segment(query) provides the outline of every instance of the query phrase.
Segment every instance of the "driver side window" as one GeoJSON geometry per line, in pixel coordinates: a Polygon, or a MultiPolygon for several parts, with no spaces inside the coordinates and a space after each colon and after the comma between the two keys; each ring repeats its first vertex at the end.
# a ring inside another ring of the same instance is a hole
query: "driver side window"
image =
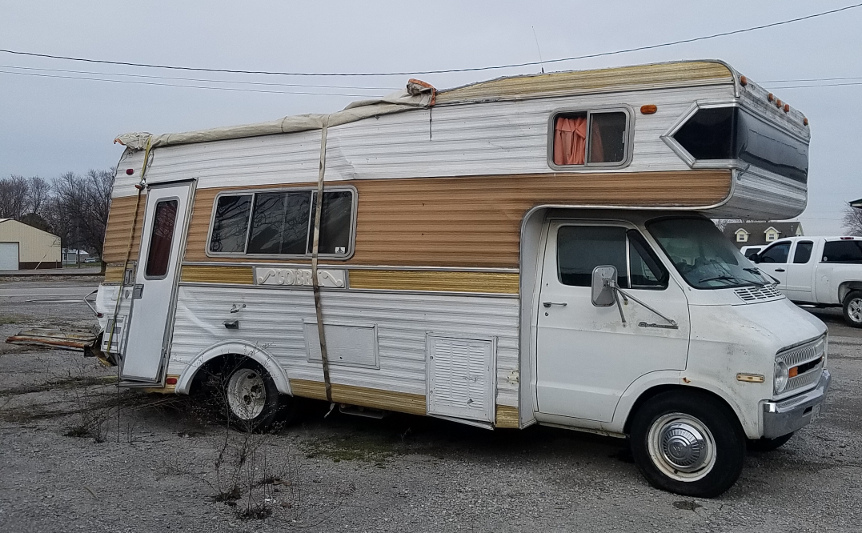
{"type": "Polygon", "coordinates": [[[669,275],[639,232],[621,227],[603,226],[561,226],[557,234],[557,270],[559,280],[563,285],[586,287],[591,285],[592,272],[595,267],[603,265],[611,265],[617,268],[619,286],[624,288],[643,289],[663,289],[667,287],[669,275]]]}
{"type": "Polygon", "coordinates": [[[783,242],[770,247],[759,255],[761,263],[787,263],[790,246],[789,242],[783,242]]]}

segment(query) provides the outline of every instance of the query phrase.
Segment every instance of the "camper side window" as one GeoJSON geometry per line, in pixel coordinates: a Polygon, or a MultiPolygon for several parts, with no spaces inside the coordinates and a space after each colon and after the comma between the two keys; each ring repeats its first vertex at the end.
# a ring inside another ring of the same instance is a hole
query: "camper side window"
{"type": "Polygon", "coordinates": [[[627,113],[620,111],[594,112],[561,113],[554,116],[552,135],[552,166],[559,167],[601,165],[599,166],[617,166],[626,162],[627,113]]]}
{"type": "MultiPolygon", "coordinates": [[[[208,249],[210,255],[234,255],[238,254],[274,257],[305,257],[312,254],[317,192],[309,189],[292,189],[277,191],[260,191],[221,195],[216,199],[208,249]]],[[[351,190],[324,191],[320,225],[319,254],[346,258],[350,253],[355,193],[351,190]]]]}

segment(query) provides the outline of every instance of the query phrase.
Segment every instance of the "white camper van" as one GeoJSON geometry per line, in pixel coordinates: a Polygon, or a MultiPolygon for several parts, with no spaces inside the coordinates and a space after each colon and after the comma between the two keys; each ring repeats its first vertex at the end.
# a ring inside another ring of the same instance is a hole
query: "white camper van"
{"type": "Polygon", "coordinates": [[[326,115],[289,117],[269,123],[168,135],[128,134],[117,139],[127,147],[118,165],[104,250],[108,270],[96,300],[103,319],[102,351],[118,361],[123,385],[186,395],[210,383],[205,377],[220,373],[233,419],[263,429],[301,397],[325,400],[341,407],[396,411],[492,428],[524,428],[538,423],[629,438],[638,466],[652,485],[682,494],[707,497],[723,493],[739,477],[747,444],[766,449],[780,446],[817,414],[828,387],[826,326],[789,302],[705,217],[791,219],[806,206],[809,132],[805,117],[720,61],[697,61],[504,78],[442,91],[412,79],[403,93],[326,115]]]}

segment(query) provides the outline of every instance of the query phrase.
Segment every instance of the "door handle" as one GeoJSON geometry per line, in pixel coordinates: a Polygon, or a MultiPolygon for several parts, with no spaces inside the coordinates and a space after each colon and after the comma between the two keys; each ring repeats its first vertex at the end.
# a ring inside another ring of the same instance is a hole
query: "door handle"
{"type": "Polygon", "coordinates": [[[543,307],[548,308],[552,306],[560,306],[564,307],[567,306],[567,302],[543,302],[543,307]]]}
{"type": "Polygon", "coordinates": [[[774,271],[776,272],[785,272],[785,269],[784,269],[779,268],[774,271]]]}

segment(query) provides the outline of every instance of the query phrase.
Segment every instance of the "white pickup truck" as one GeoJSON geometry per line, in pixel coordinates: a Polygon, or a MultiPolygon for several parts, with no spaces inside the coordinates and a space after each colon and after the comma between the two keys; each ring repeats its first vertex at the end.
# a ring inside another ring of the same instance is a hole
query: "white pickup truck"
{"type": "Polygon", "coordinates": [[[764,250],[750,258],[763,271],[778,280],[778,289],[794,302],[801,304],[810,304],[823,307],[832,306],[842,306],[846,323],[855,327],[862,327],[862,237],[843,237],[793,237],[777,240],[764,250]]]}

